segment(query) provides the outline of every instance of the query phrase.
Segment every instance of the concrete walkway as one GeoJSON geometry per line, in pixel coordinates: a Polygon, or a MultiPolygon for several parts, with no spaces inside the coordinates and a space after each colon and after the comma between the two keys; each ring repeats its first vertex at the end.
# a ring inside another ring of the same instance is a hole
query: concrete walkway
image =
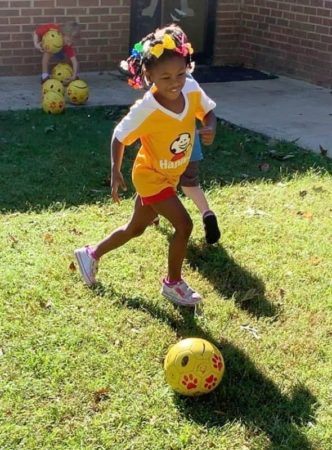
{"type": "MultiPolygon", "coordinates": [[[[217,102],[216,113],[218,117],[236,125],[279,139],[290,141],[296,141],[298,145],[319,153],[321,148],[326,149],[332,158],[332,95],[330,90],[303,82],[284,77],[271,80],[249,81],[202,84],[202,88],[217,102]]],[[[119,77],[117,72],[91,73],[81,73],[81,78],[89,84],[90,90],[89,106],[102,105],[129,105],[142,95],[142,92],[133,90],[119,77]]],[[[0,110],[13,110],[35,108],[40,107],[40,85],[38,76],[26,77],[0,77],[0,110]]]]}

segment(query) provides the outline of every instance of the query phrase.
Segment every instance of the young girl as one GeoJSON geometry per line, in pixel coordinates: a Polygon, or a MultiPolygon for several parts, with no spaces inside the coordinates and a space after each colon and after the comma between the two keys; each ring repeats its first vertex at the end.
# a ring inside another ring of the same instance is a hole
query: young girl
{"type": "Polygon", "coordinates": [[[53,57],[55,60],[60,62],[66,58],[70,60],[73,70],[73,75],[65,80],[64,81],[65,86],[78,77],[78,62],[75,50],[73,44],[74,40],[79,36],[80,30],[80,25],[75,22],[66,22],[62,28],[59,24],[50,23],[39,25],[33,33],[33,39],[34,47],[43,53],[42,58],[42,69],[41,82],[43,83],[50,78],[49,71],[49,64],[53,57]],[[61,51],[55,54],[50,53],[44,50],[42,44],[42,39],[45,33],[51,30],[56,30],[62,32],[63,35],[64,45],[61,51]]]}
{"type": "Polygon", "coordinates": [[[191,66],[192,48],[181,29],[170,26],[150,34],[134,46],[128,62],[131,75],[130,84],[134,87],[142,87],[144,80],[153,86],[142,99],[136,102],[129,112],[115,128],[111,144],[111,187],[113,200],[119,203],[119,188],[126,189],[121,170],[124,148],[140,138],[141,144],[133,166],[132,179],[137,192],[133,215],[128,223],[112,232],[109,236],[94,246],[87,246],[76,250],[75,254],[81,274],[88,285],[94,284],[99,259],[105,254],[123,245],[131,239],[142,234],[158,214],[166,218],[175,229],[169,247],[167,276],[163,279],[161,293],[175,304],[192,306],[202,301],[201,296],[190,287],[182,278],[182,266],[193,225],[189,215],[176,194],[176,187],[189,162],[195,133],[195,117],[201,120],[203,126],[199,131],[203,143],[209,146],[214,140],[216,125],[216,119],[213,111],[215,104],[202,90],[196,81],[186,78],[187,69],[191,66]]]}
{"type": "MultiPolygon", "coordinates": [[[[199,167],[200,163],[203,159],[203,155],[199,137],[199,135],[196,131],[190,160],[184,172],[180,177],[179,184],[184,194],[193,201],[201,214],[203,224],[205,232],[205,239],[208,244],[214,244],[219,240],[221,235],[218,224],[217,217],[210,207],[204,192],[199,183],[199,167]]],[[[128,61],[125,60],[120,62],[118,69],[122,75],[130,76],[128,61]]],[[[178,26],[173,24],[168,27],[181,32],[178,26]]],[[[158,226],[159,224],[159,217],[157,217],[152,224],[158,226]]],[[[192,78],[191,73],[187,72],[187,77],[192,78]]],[[[143,88],[148,89],[147,83],[145,83],[143,88]]]]}

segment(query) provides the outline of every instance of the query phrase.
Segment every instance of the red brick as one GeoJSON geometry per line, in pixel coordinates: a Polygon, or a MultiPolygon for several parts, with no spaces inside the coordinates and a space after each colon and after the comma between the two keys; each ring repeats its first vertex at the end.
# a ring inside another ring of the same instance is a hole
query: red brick
{"type": "Polygon", "coordinates": [[[296,14],[295,16],[295,20],[297,21],[304,22],[308,22],[308,15],[304,14],[296,14]]]}
{"type": "MultiPolygon", "coordinates": [[[[0,16],[11,17],[20,15],[19,14],[19,10],[15,9],[0,9],[0,16]]],[[[31,11],[30,12],[31,14],[31,11]]]]}
{"type": "Polygon", "coordinates": [[[304,13],[310,15],[316,15],[317,13],[317,9],[313,7],[304,7],[304,13]]]}
{"type": "Polygon", "coordinates": [[[56,0],[56,6],[59,7],[64,7],[77,6],[77,0],[56,0]]]}
{"type": "Polygon", "coordinates": [[[112,6],[111,9],[111,14],[117,15],[128,14],[128,8],[124,7],[116,6],[112,6]]]}
{"type": "Polygon", "coordinates": [[[32,46],[31,41],[32,43],[32,38],[31,33],[15,33],[11,34],[11,40],[16,40],[29,41],[30,47],[32,46]]]}
{"type": "Polygon", "coordinates": [[[83,16],[85,17],[81,20],[86,24],[89,23],[98,23],[100,19],[102,19],[103,18],[96,15],[95,16],[87,15],[88,16],[83,16]]]}
{"type": "Polygon", "coordinates": [[[107,30],[109,26],[109,24],[107,23],[91,23],[93,24],[89,24],[88,27],[89,30],[107,30]]]}
{"type": "Polygon", "coordinates": [[[330,34],[329,27],[326,27],[317,25],[316,28],[316,32],[323,35],[328,35],[330,34]]]}
{"type": "Polygon", "coordinates": [[[324,42],[329,43],[327,44],[332,44],[332,35],[327,36],[323,35],[321,37],[321,41],[324,42]]]}
{"type": "Polygon", "coordinates": [[[10,7],[14,8],[29,7],[30,7],[31,3],[29,0],[15,0],[10,2],[10,7]]]}
{"type": "Polygon", "coordinates": [[[47,8],[55,7],[55,0],[35,0],[34,2],[34,6],[35,8],[44,7],[49,7],[47,8]]]}
{"type": "Polygon", "coordinates": [[[96,8],[89,8],[89,14],[101,15],[105,14],[109,14],[109,12],[110,12],[108,8],[103,8],[100,7],[96,8]]]}
{"type": "Polygon", "coordinates": [[[14,48],[21,48],[22,46],[22,42],[20,41],[4,41],[2,42],[1,43],[1,48],[13,49],[14,48]]]}
{"type": "MultiPolygon", "coordinates": [[[[56,17],[56,16],[65,15],[65,9],[61,8],[45,8],[43,11],[43,15],[47,15],[51,16],[56,17]]],[[[46,23],[45,21],[44,23],[46,23]]]]}
{"type": "Polygon", "coordinates": [[[323,0],[310,0],[310,4],[313,6],[317,6],[320,7],[324,6],[324,4],[323,0]]]}
{"type": "Polygon", "coordinates": [[[36,8],[32,10],[30,8],[28,9],[22,9],[20,10],[21,16],[31,16],[33,11],[33,15],[36,16],[41,16],[43,13],[41,9],[36,8]]]}
{"type": "Polygon", "coordinates": [[[5,64],[19,64],[21,62],[21,58],[20,57],[8,56],[10,57],[4,57],[2,60],[4,65],[5,64]]]}
{"type": "Polygon", "coordinates": [[[322,16],[331,16],[331,9],[319,8],[317,8],[317,15],[322,16]]]}
{"type": "Polygon", "coordinates": [[[99,0],[78,0],[78,6],[85,6],[90,7],[95,6],[99,6],[99,0]]]}
{"type": "Polygon", "coordinates": [[[33,16],[32,21],[35,26],[44,23],[53,23],[54,19],[54,16],[43,16],[45,15],[38,17],[34,17],[33,16]]]}
{"type": "Polygon", "coordinates": [[[29,17],[14,17],[9,19],[10,24],[26,24],[31,22],[31,18],[29,17]]]}
{"type": "Polygon", "coordinates": [[[9,38],[10,33],[17,32],[21,31],[20,30],[20,25],[4,25],[3,27],[2,25],[0,29],[1,33],[6,33],[8,36],[9,38]]]}
{"type": "Polygon", "coordinates": [[[26,50],[28,49],[14,49],[13,51],[13,55],[16,56],[26,57],[30,55],[28,54],[31,54],[31,51],[30,53],[26,50]]]}

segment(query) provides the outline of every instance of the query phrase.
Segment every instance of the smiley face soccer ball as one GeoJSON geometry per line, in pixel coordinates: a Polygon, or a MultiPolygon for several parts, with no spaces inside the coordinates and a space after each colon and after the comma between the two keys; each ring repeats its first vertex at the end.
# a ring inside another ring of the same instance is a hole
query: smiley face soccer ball
{"type": "Polygon", "coordinates": [[[74,80],[68,85],[67,90],[67,96],[70,102],[71,103],[75,105],[80,105],[84,104],[88,100],[89,94],[89,89],[87,83],[82,80],[74,80]]]}
{"type": "Polygon", "coordinates": [[[62,48],[64,43],[62,34],[59,31],[51,29],[43,35],[42,40],[42,46],[45,52],[52,53],[54,54],[60,52],[62,48]]]}
{"type": "Polygon", "coordinates": [[[73,70],[71,66],[69,64],[65,63],[59,63],[55,66],[54,66],[51,72],[52,79],[56,79],[62,82],[66,79],[71,77],[73,74],[73,70]]]}
{"type": "Polygon", "coordinates": [[[48,91],[43,97],[42,103],[42,107],[45,112],[49,114],[59,114],[63,112],[65,107],[65,100],[63,95],[57,92],[52,91],[48,91]]]}
{"type": "Polygon", "coordinates": [[[224,369],[224,363],[223,358],[219,350],[211,343],[206,340],[199,338],[187,338],[179,342],[170,348],[165,358],[164,367],[166,379],[168,383],[175,392],[187,396],[197,396],[209,393],[217,387],[223,377],[224,369]]]}
{"type": "Polygon", "coordinates": [[[42,86],[42,93],[44,96],[47,92],[51,91],[56,92],[62,95],[64,95],[65,90],[63,85],[59,80],[53,79],[49,79],[43,83],[42,86]]]}

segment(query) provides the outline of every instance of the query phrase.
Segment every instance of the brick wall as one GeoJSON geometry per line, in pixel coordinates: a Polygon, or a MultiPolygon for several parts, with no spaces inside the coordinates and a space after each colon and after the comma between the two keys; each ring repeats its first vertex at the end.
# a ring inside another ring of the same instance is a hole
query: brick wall
{"type": "MultiPolygon", "coordinates": [[[[332,0],[218,0],[214,56],[214,64],[243,64],[263,70],[287,75],[330,87],[332,82],[332,0]]],[[[35,74],[40,72],[40,54],[33,48],[32,33],[36,25],[48,21],[62,23],[68,20],[78,20],[83,28],[77,48],[82,71],[88,70],[95,71],[114,68],[120,59],[127,56],[128,50],[130,19],[130,0],[0,0],[0,75],[12,75],[35,74]]]]}
{"type": "Polygon", "coordinates": [[[294,1],[286,0],[244,0],[242,7],[242,25],[241,40],[242,60],[246,66],[295,77],[328,87],[332,87],[332,0],[298,0],[294,1]]]}
{"type": "Polygon", "coordinates": [[[69,20],[78,20],[82,25],[81,37],[75,44],[79,58],[81,71],[95,71],[108,69],[114,67],[120,59],[127,55],[128,51],[130,11],[130,0],[0,0],[0,75],[16,75],[35,74],[40,72],[41,58],[40,53],[33,47],[32,38],[33,31],[38,24],[48,22],[63,23],[69,20]]]}
{"type": "Polygon", "coordinates": [[[219,65],[224,65],[229,64],[234,65],[242,63],[241,52],[241,7],[243,0],[219,0],[217,6],[216,27],[214,51],[214,64],[219,65]]]}

